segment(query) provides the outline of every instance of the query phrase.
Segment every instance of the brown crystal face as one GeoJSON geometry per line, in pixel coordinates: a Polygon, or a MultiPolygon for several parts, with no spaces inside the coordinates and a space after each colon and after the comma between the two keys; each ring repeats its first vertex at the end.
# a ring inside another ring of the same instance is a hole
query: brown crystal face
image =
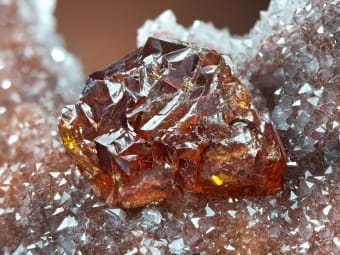
{"type": "Polygon", "coordinates": [[[144,46],[103,70],[93,73],[88,80],[78,102],[74,105],[64,106],[60,120],[59,127],[66,150],[71,154],[83,175],[88,179],[97,195],[105,200],[107,204],[129,208],[144,206],[152,202],[158,202],[178,192],[202,193],[212,197],[223,197],[269,193],[274,193],[281,186],[282,178],[286,171],[286,159],[278,137],[272,125],[267,121],[261,119],[251,104],[251,98],[247,91],[233,75],[223,56],[213,51],[186,44],[168,42],[150,38],[144,46]]]}

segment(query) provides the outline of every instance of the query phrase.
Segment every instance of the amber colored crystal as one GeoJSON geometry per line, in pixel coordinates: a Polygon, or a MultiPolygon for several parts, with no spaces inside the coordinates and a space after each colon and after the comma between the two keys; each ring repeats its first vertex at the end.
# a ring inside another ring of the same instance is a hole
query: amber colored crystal
{"type": "Polygon", "coordinates": [[[144,206],[152,202],[158,202],[178,192],[202,193],[212,197],[223,197],[269,193],[274,193],[281,186],[282,178],[286,171],[286,160],[279,138],[270,122],[261,119],[251,104],[251,96],[233,75],[223,56],[212,50],[203,49],[189,44],[168,42],[149,38],[144,47],[140,48],[103,70],[93,73],[89,78],[77,104],[64,107],[60,121],[59,127],[66,150],[71,154],[83,175],[88,179],[96,194],[109,204],[126,208],[144,206]]]}

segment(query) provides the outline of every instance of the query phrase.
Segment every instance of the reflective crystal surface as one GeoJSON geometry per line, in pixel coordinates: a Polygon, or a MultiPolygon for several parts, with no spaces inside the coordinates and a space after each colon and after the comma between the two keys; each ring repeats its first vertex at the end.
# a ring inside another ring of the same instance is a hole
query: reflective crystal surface
{"type": "MultiPolygon", "coordinates": [[[[251,89],[253,101],[257,109],[267,109],[281,136],[289,158],[287,175],[284,179],[282,191],[273,195],[224,199],[212,199],[187,193],[166,200],[159,205],[150,205],[141,209],[124,209],[107,206],[99,200],[77,169],[66,155],[58,133],[57,122],[61,107],[76,100],[70,92],[81,88],[80,67],[62,46],[54,30],[53,1],[0,0],[0,44],[0,228],[0,254],[221,254],[338,254],[340,247],[340,212],[339,201],[340,179],[338,138],[339,96],[339,0],[288,0],[272,1],[268,10],[261,13],[261,18],[249,34],[242,37],[230,37],[226,29],[222,32],[202,22],[195,22],[189,37],[198,43],[210,43],[205,47],[229,54],[233,60],[234,75],[251,89]],[[304,153],[294,153],[292,149],[310,136],[311,127],[318,142],[308,149],[310,155],[317,155],[314,159],[304,153]],[[282,125],[280,119],[272,116],[277,105],[283,108],[282,125]],[[305,112],[299,119],[284,117],[301,111],[305,112]],[[316,115],[312,110],[321,108],[321,113],[316,115]],[[320,95],[320,100],[316,103],[313,95],[320,95]],[[247,79],[260,88],[247,84],[247,79]],[[303,123],[305,113],[310,120],[303,123]],[[318,65],[309,62],[313,59],[317,60],[318,65]],[[295,97],[292,103],[287,95],[295,97]]],[[[181,35],[177,25],[169,15],[164,21],[149,21],[150,26],[146,31],[144,39],[163,29],[163,34],[181,35]]]]}
{"type": "Polygon", "coordinates": [[[261,18],[247,35],[240,37],[231,36],[228,30],[218,30],[212,24],[199,21],[194,22],[191,27],[186,28],[176,23],[176,18],[170,10],[163,12],[155,21],[148,20],[138,32],[138,45],[142,45],[148,36],[154,36],[158,38],[169,38],[194,42],[205,47],[214,48],[232,58],[236,75],[250,82],[255,105],[259,109],[268,111],[288,151],[288,157],[302,171],[306,168],[316,173],[322,168],[339,161],[340,140],[339,117],[340,50],[339,45],[340,36],[339,32],[340,20],[339,10],[340,4],[339,0],[327,1],[316,0],[308,1],[303,0],[285,1],[273,0],[270,4],[268,11],[261,13],[261,18]]]}
{"type": "Polygon", "coordinates": [[[214,51],[202,49],[195,46],[149,38],[144,46],[103,70],[95,73],[89,77],[78,103],[66,106],[63,111],[59,126],[65,147],[75,160],[80,170],[89,181],[98,196],[103,198],[109,205],[116,205],[124,207],[138,207],[160,201],[174,193],[187,192],[203,193],[213,197],[226,197],[245,194],[275,193],[281,185],[286,169],[285,156],[278,137],[270,123],[260,119],[250,102],[250,95],[231,72],[223,57],[214,51]]]}

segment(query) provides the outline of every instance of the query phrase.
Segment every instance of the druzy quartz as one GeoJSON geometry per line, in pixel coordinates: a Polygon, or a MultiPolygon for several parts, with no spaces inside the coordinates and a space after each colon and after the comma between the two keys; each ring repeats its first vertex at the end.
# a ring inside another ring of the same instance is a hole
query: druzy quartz
{"type": "Polygon", "coordinates": [[[96,194],[109,204],[128,208],[144,206],[152,202],[157,202],[175,194],[183,192],[201,193],[211,197],[224,197],[267,193],[272,194],[280,188],[286,169],[285,155],[276,132],[269,121],[261,117],[252,106],[250,95],[237,78],[232,75],[227,58],[212,50],[207,50],[191,44],[165,41],[149,38],[145,45],[101,71],[93,73],[88,79],[78,102],[63,108],[59,127],[66,150],[71,154],[83,175],[87,178],[96,194]]]}

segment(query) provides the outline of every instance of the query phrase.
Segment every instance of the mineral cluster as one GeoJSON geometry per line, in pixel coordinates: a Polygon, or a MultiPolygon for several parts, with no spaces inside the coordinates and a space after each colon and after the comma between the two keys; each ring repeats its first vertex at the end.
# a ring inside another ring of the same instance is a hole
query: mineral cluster
{"type": "Polygon", "coordinates": [[[150,205],[140,209],[125,209],[109,207],[96,197],[90,186],[65,154],[63,145],[58,134],[57,121],[62,105],[76,101],[77,89],[82,82],[80,67],[63,47],[54,29],[53,7],[54,1],[50,0],[1,0],[0,5],[0,118],[0,254],[124,254],[128,255],[195,254],[339,254],[340,244],[340,214],[339,111],[340,107],[339,94],[339,50],[340,4],[338,0],[272,0],[268,10],[261,13],[261,17],[249,34],[241,37],[231,36],[227,30],[220,31],[209,24],[197,21],[188,29],[176,24],[174,15],[169,12],[153,21],[148,21],[139,32],[139,46],[144,44],[148,36],[171,38],[195,42],[206,48],[213,48],[232,57],[234,66],[228,62],[237,78],[251,91],[253,102],[257,109],[268,112],[277,129],[288,155],[288,170],[283,182],[283,189],[276,194],[263,196],[220,199],[211,199],[188,192],[179,194],[156,205],[150,205]]]}
{"type": "Polygon", "coordinates": [[[188,29],[176,23],[176,18],[171,11],[166,11],[154,21],[148,20],[138,32],[138,44],[140,45],[145,41],[147,36],[153,36],[164,39],[168,38],[193,42],[206,47],[216,49],[232,58],[236,75],[250,81],[252,93],[256,100],[261,102],[257,107],[263,110],[268,110],[288,152],[288,156],[293,164],[302,171],[307,168],[315,174],[321,169],[339,162],[340,138],[339,93],[340,75],[340,36],[339,32],[340,20],[339,8],[340,4],[339,0],[327,1],[311,1],[295,0],[293,1],[271,1],[269,11],[261,13],[262,18],[258,21],[250,33],[242,37],[232,37],[226,29],[218,30],[212,24],[197,21],[188,29]],[[256,98],[260,92],[263,98],[256,98]]]}
{"type": "Polygon", "coordinates": [[[88,80],[78,103],[64,107],[59,126],[65,147],[75,159],[80,170],[89,180],[98,196],[102,197],[110,205],[116,205],[124,207],[138,207],[162,200],[173,193],[184,192],[205,193],[214,197],[226,197],[244,194],[275,193],[281,185],[286,169],[285,156],[278,137],[271,124],[260,119],[255,110],[251,107],[250,96],[242,85],[232,74],[223,57],[214,51],[202,49],[188,44],[170,42],[149,38],[144,46],[103,70],[92,74],[88,80]]]}

